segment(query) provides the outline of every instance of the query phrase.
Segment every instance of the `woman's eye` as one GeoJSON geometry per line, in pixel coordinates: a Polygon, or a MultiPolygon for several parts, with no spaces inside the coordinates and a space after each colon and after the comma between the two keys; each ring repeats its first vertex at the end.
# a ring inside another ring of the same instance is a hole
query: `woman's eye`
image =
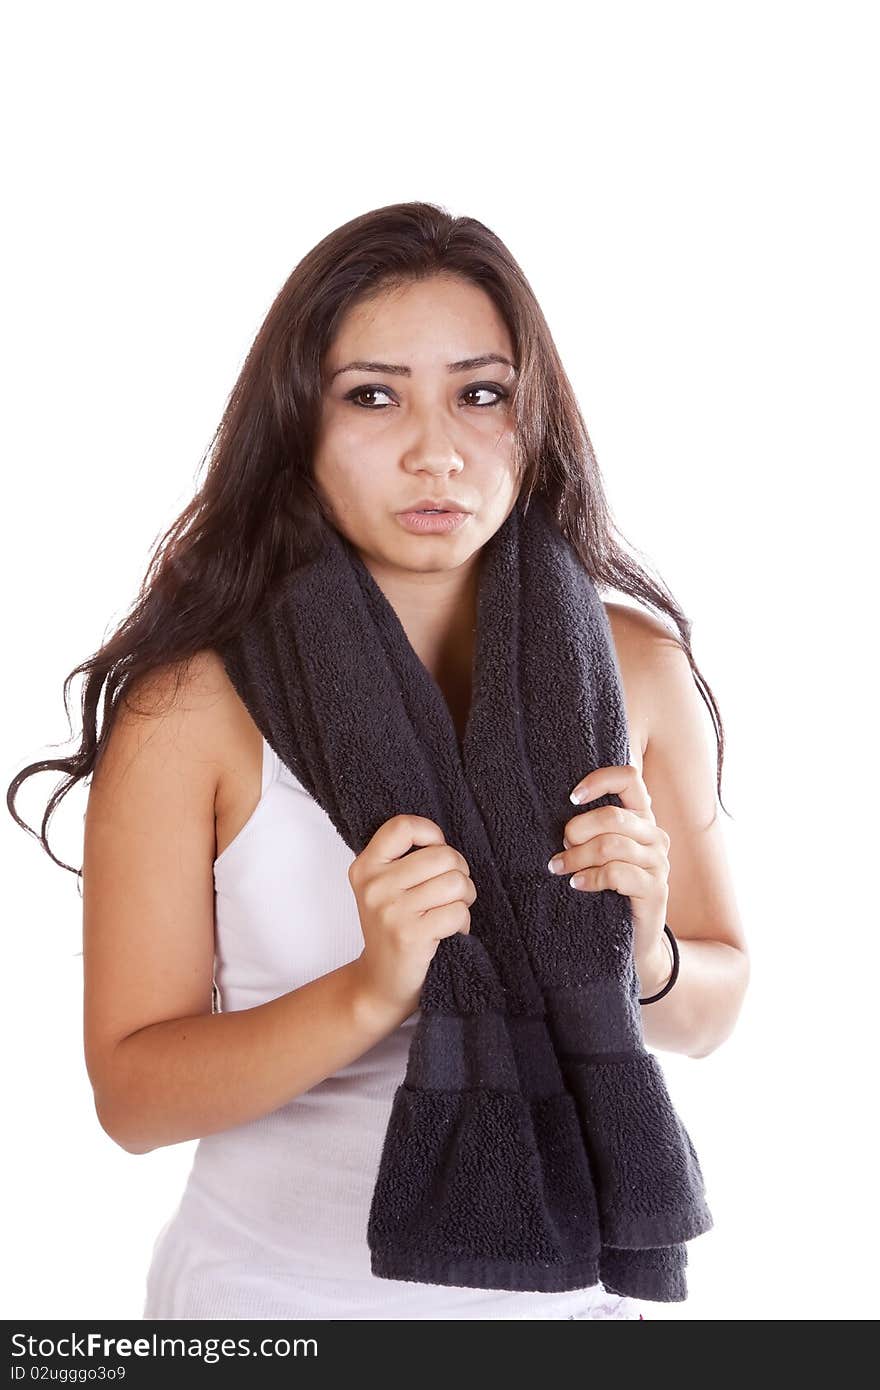
{"type": "MultiPolygon", "coordinates": [[[[368,394],[388,394],[383,389],[377,386],[363,386],[350,391],[344,399],[350,400],[359,405],[363,404],[359,398],[368,394]]],[[[368,409],[376,409],[380,407],[370,405],[362,407],[368,409]]]]}
{"type": "MultiPolygon", "coordinates": [[[[377,405],[365,403],[361,398],[367,396],[383,395],[388,396],[384,388],[377,386],[361,386],[350,391],[344,398],[365,409],[374,410],[385,408],[377,405]]],[[[481,392],[491,392],[496,399],[476,406],[481,409],[497,405],[506,398],[508,393],[496,385],[492,384],[470,386],[462,393],[463,397],[473,396],[481,392]]]]}
{"type": "MultiPolygon", "coordinates": [[[[507,393],[498,386],[486,384],[470,387],[462,394],[469,395],[481,392],[492,392],[496,398],[488,402],[488,406],[493,406],[499,404],[501,400],[505,399],[507,393]]],[[[486,408],[485,405],[479,408],[486,408]]]]}

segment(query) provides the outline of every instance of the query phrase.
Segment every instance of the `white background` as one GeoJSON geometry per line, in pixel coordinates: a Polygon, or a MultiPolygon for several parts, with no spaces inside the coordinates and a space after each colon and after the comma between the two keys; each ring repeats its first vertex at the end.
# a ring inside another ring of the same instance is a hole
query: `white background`
{"type": "MultiPolygon", "coordinates": [[[[702,1061],[661,1054],[672,1095],[699,1151],[716,1228],[688,1244],[689,1300],[647,1309],[652,1317],[678,1319],[828,1319],[877,1317],[875,992],[878,986],[876,684],[870,677],[875,608],[878,339],[876,8],[868,4],[698,3],[508,6],[187,4],[32,4],[7,15],[2,89],[6,212],[3,222],[4,684],[2,786],[27,762],[71,749],[61,683],[110,633],[131,603],[153,545],[192,494],[199,464],[254,334],[280,285],[307,249],[340,222],[382,204],[419,197],[483,220],[507,242],[537,293],[583,408],[619,527],[670,585],[692,621],[695,657],[719,701],[727,735],[723,820],[753,962],[751,990],[733,1038],[702,1061]]],[[[7,815],[0,830],[4,892],[4,1317],[139,1317],[151,1244],[182,1189],[193,1143],[132,1157],[98,1126],[82,1055],[81,901],[74,882],[7,815]]],[[[80,784],[51,823],[55,852],[79,866],[86,791],[80,784]]],[[[18,806],[34,824],[56,782],[46,773],[26,784],[18,806]]],[[[70,707],[79,742],[78,681],[70,707]]]]}

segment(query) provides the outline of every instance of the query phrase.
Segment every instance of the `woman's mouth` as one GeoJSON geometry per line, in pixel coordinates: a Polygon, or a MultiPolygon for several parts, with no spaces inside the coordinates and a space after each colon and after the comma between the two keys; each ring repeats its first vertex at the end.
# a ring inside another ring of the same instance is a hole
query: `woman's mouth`
{"type": "Polygon", "coordinates": [[[470,513],[462,511],[454,511],[442,509],[419,509],[397,514],[398,520],[410,532],[426,534],[442,534],[457,530],[469,517],[470,513]]]}

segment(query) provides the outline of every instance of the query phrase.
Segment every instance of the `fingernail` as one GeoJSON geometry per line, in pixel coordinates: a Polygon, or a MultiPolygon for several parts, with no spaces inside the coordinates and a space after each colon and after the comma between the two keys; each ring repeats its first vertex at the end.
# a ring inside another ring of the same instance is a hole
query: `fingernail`
{"type": "Polygon", "coordinates": [[[570,800],[575,804],[580,804],[584,799],[584,794],[581,790],[577,789],[570,794],[570,800]]]}
{"type": "Polygon", "coordinates": [[[563,872],[564,868],[562,859],[555,857],[550,859],[547,866],[551,873],[557,874],[563,872]]]}

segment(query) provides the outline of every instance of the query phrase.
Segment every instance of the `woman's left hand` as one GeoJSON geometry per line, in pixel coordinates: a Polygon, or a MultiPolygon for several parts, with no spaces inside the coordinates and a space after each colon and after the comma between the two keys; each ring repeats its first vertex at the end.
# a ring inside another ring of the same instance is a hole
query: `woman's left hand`
{"type": "Polygon", "coordinates": [[[628,765],[597,768],[575,786],[571,799],[586,803],[610,792],[619,795],[622,806],[609,805],[576,814],[564,825],[564,849],[550,860],[551,872],[573,874],[572,888],[588,891],[612,889],[631,898],[633,929],[633,953],[643,995],[655,992],[670,976],[670,956],[663,939],[668,899],[670,836],[655,823],[649,794],[637,767],[628,765]]]}

